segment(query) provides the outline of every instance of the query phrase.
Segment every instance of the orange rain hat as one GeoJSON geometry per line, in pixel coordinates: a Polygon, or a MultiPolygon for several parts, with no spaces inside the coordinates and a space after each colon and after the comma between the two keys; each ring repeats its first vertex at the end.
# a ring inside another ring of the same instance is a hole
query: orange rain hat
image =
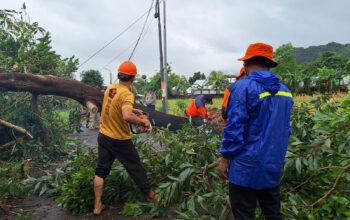
{"type": "Polygon", "coordinates": [[[118,72],[121,73],[131,76],[136,76],[137,74],[137,68],[135,64],[131,61],[123,61],[125,62],[121,63],[118,69],[118,72]]]}
{"type": "Polygon", "coordinates": [[[237,59],[240,61],[244,61],[252,58],[257,56],[264,57],[268,59],[272,62],[272,67],[274,67],[278,65],[278,64],[273,58],[273,47],[270,45],[263,43],[257,43],[253,44],[250,44],[247,49],[244,57],[237,59]]]}
{"type": "Polygon", "coordinates": [[[243,77],[245,73],[245,69],[243,66],[240,70],[240,72],[238,76],[237,75],[236,80],[238,80],[242,77],[243,77]]]}

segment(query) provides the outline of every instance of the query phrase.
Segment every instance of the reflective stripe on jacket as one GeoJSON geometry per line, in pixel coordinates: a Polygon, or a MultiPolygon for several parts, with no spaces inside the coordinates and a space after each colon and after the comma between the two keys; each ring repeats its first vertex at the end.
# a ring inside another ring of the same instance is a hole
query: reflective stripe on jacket
{"type": "Polygon", "coordinates": [[[222,144],[220,151],[221,155],[230,160],[229,173],[229,181],[235,184],[255,189],[273,188],[279,185],[284,163],[291,128],[290,123],[291,110],[293,105],[292,96],[289,89],[284,85],[280,81],[271,71],[257,71],[252,73],[246,78],[234,83],[228,103],[228,122],[224,129],[222,144]]]}

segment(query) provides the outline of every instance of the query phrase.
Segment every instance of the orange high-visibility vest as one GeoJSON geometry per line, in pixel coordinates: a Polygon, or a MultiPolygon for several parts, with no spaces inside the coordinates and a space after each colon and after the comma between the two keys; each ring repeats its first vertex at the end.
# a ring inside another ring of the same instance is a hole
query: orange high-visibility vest
{"type": "Polygon", "coordinates": [[[206,107],[201,107],[197,108],[195,101],[194,99],[185,111],[186,115],[188,116],[195,117],[199,116],[205,119],[208,118],[207,112],[205,108],[206,107]]]}

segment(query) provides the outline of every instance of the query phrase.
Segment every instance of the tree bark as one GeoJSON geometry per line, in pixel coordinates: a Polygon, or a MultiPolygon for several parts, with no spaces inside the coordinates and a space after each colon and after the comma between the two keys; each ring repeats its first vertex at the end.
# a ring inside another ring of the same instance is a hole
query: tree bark
{"type": "MultiPolygon", "coordinates": [[[[36,94],[61,96],[73,99],[86,106],[88,102],[90,107],[96,105],[99,110],[101,109],[103,98],[103,93],[97,89],[73,79],[67,78],[63,78],[50,75],[45,75],[47,76],[40,75],[17,73],[0,73],[0,91],[28,92],[36,94]]],[[[154,126],[159,127],[168,127],[172,131],[176,131],[189,121],[185,118],[166,114],[162,112],[155,111],[145,106],[136,103],[134,107],[140,109],[148,114],[149,118],[154,126]]]]}
{"type": "Polygon", "coordinates": [[[36,115],[37,122],[40,128],[40,134],[42,142],[45,147],[49,147],[51,141],[49,129],[46,127],[42,120],[42,116],[43,117],[39,107],[39,102],[38,95],[33,93],[32,96],[32,108],[36,115]]]}

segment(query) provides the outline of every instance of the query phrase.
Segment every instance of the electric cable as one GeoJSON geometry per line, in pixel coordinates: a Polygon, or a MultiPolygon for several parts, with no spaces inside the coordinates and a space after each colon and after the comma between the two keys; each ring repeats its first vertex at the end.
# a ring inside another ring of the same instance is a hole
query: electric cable
{"type": "Polygon", "coordinates": [[[149,14],[149,10],[148,10],[139,17],[132,23],[121,32],[115,37],[101,48],[94,53],[88,58],[77,67],[79,68],[81,67],[88,62],[94,57],[107,47],[117,39],[125,33],[132,27],[137,23],[145,16],[148,14],[149,14]]]}
{"type": "MultiPolygon", "coordinates": [[[[117,59],[126,53],[137,41],[138,40],[134,41],[127,47],[119,53],[105,64],[100,70],[101,70],[107,67],[108,66],[117,59]]],[[[143,37],[140,42],[142,43],[145,38],[146,34],[148,37],[149,29],[150,27],[153,22],[153,20],[151,20],[148,25],[145,32],[144,33],[143,37]]]]}
{"type": "Polygon", "coordinates": [[[128,60],[130,60],[133,56],[136,49],[142,36],[148,20],[150,13],[153,7],[154,1],[155,0],[152,0],[150,7],[148,11],[148,13],[146,19],[142,28],[139,36],[135,45],[131,54],[130,55],[128,60]]]}

